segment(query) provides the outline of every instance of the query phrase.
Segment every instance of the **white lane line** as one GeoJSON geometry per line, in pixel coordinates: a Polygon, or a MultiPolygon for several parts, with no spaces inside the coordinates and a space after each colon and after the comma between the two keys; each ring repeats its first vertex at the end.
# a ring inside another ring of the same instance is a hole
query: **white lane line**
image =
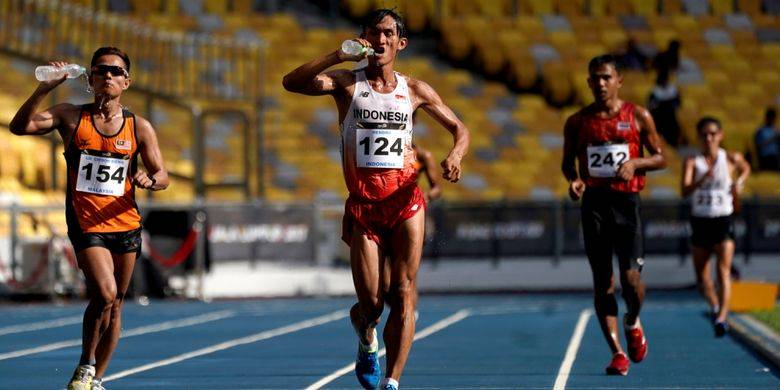
{"type": "MultiPolygon", "coordinates": [[[[422,339],[468,317],[472,313],[467,309],[463,309],[451,315],[416,333],[413,339],[415,341],[422,339]]],[[[350,362],[350,363],[330,374],[324,377],[306,388],[306,390],[315,390],[319,389],[342,376],[354,370],[355,362],[350,362]]],[[[378,357],[383,357],[386,353],[386,349],[383,348],[378,351],[378,357]]]]}
{"type": "Polygon", "coordinates": [[[72,316],[59,318],[37,322],[8,326],[0,328],[0,336],[11,334],[21,333],[54,328],[81,323],[83,317],[81,314],[76,316],[72,316]]]}
{"type": "Polygon", "coordinates": [[[564,390],[572,368],[589,318],[592,313],[590,309],[585,309],[580,313],[578,321],[571,338],[563,361],[559,369],[557,377],[552,390],[564,390]]]}
{"type": "MultiPolygon", "coordinates": [[[[134,328],[123,332],[120,337],[122,338],[135,336],[189,326],[195,325],[218,320],[234,316],[235,312],[231,310],[224,310],[176,320],[167,321],[156,324],[134,328]]],[[[82,339],[79,338],[57,342],[36,347],[3,353],[0,353],[0,361],[45,352],[81,345],[82,339]]]]}
{"type": "Polygon", "coordinates": [[[240,338],[231,340],[161,360],[143,365],[113,374],[104,378],[103,383],[152,369],[177,363],[189,359],[209,354],[242,345],[249,344],[320,325],[347,317],[349,314],[348,310],[340,310],[325,315],[313,318],[240,338]]]}

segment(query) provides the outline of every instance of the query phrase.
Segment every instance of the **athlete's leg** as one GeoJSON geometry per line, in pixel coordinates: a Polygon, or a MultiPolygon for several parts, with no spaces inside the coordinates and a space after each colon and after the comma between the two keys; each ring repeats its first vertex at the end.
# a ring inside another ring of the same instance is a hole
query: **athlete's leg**
{"type": "Polygon", "coordinates": [[[417,299],[417,293],[416,278],[420,263],[424,238],[425,211],[421,210],[412,217],[401,223],[393,234],[392,241],[393,252],[390,260],[391,275],[389,292],[386,298],[390,307],[390,311],[383,337],[387,351],[387,370],[386,377],[399,380],[401,376],[411,348],[415,330],[415,310],[417,299]]]}
{"type": "Polygon", "coordinates": [[[586,189],[582,202],[582,221],[583,235],[587,257],[591,268],[593,280],[595,312],[603,334],[612,353],[623,352],[619,339],[617,316],[618,312],[618,305],[614,292],[615,288],[612,262],[613,248],[611,243],[614,238],[609,236],[609,224],[605,217],[603,201],[598,195],[586,189]]]}
{"type": "Polygon", "coordinates": [[[374,329],[378,323],[383,309],[384,302],[381,286],[380,271],[382,266],[383,254],[377,243],[369,238],[361,227],[355,224],[351,237],[350,248],[352,275],[358,301],[350,311],[350,317],[353,325],[363,345],[370,345],[374,340],[374,329]]]}
{"type": "Polygon", "coordinates": [[[116,296],[111,305],[107,330],[102,334],[96,350],[96,377],[102,378],[105,371],[117,344],[121,331],[121,314],[124,302],[125,295],[132,277],[134,265],[138,254],[136,252],[121,254],[113,254],[112,256],[114,267],[114,277],[116,285],[116,296]]]}
{"type": "Polygon", "coordinates": [[[711,269],[709,260],[713,252],[711,248],[696,246],[692,246],[692,254],[698,288],[701,294],[708,303],[711,309],[719,308],[718,298],[715,292],[715,290],[711,275],[711,269]]]}
{"type": "Polygon", "coordinates": [[[625,319],[626,323],[630,325],[635,323],[637,318],[638,318],[645,295],[645,286],[641,279],[641,271],[637,268],[630,268],[625,270],[621,269],[621,279],[622,295],[627,307],[627,311],[625,319]]]}
{"type": "Polygon", "coordinates": [[[82,341],[82,355],[80,364],[95,365],[96,358],[95,353],[102,334],[108,327],[111,309],[117,293],[117,288],[114,276],[114,266],[111,255],[108,249],[94,246],[84,249],[77,254],[78,263],[84,274],[89,302],[84,315],[82,341]]]}
{"type": "Polygon", "coordinates": [[[728,239],[720,243],[715,245],[715,251],[717,258],[717,274],[719,286],[718,292],[718,296],[720,304],[716,322],[724,322],[728,314],[731,289],[731,268],[735,245],[733,239],[728,239]]]}

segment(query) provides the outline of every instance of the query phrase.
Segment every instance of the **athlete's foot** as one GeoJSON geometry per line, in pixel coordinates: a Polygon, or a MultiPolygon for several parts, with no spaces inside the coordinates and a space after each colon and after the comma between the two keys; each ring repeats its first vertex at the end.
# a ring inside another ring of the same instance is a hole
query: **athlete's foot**
{"type": "Polygon", "coordinates": [[[95,374],[95,367],[90,365],[79,365],[76,369],[67,387],[67,390],[92,390],[92,381],[95,374]]]}
{"type": "Polygon", "coordinates": [[[365,346],[359,341],[358,349],[355,367],[355,372],[360,384],[366,389],[376,389],[381,378],[381,368],[378,359],[378,341],[376,331],[377,330],[373,329],[373,343],[369,346],[365,346]]]}
{"type": "Polygon", "coordinates": [[[629,325],[626,323],[624,317],[624,326],[627,345],[628,355],[633,362],[638,363],[642,361],[647,356],[648,344],[643,331],[639,318],[638,317],[633,325],[629,325]]]}
{"type": "Polygon", "coordinates": [[[102,385],[102,378],[94,378],[93,377],[91,390],[106,390],[102,385]]]}
{"type": "Polygon", "coordinates": [[[606,375],[619,375],[623,376],[627,375],[630,363],[628,359],[624,353],[620,352],[614,354],[612,359],[610,363],[606,368],[606,375]]]}
{"type": "Polygon", "coordinates": [[[722,337],[726,335],[727,334],[729,330],[729,326],[727,322],[723,321],[716,321],[713,326],[714,328],[714,332],[716,337],[722,337]]]}
{"type": "Polygon", "coordinates": [[[398,390],[399,388],[399,384],[397,380],[390,378],[386,378],[381,382],[380,386],[382,390],[398,390]]]}

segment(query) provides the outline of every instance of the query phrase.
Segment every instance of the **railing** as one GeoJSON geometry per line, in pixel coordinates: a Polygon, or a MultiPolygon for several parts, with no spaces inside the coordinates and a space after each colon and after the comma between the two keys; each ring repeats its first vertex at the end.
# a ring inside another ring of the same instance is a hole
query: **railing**
{"type": "Polygon", "coordinates": [[[131,74],[138,88],[163,96],[191,99],[237,100],[259,102],[263,94],[262,80],[265,43],[260,40],[233,39],[220,38],[205,34],[160,31],[147,24],[136,21],[131,18],[55,0],[4,0],[0,5],[0,50],[41,63],[56,59],[88,64],[94,50],[102,46],[116,46],[128,53],[131,60],[131,74]]]}
{"type": "MultiPolygon", "coordinates": [[[[349,253],[340,240],[342,203],[304,203],[294,204],[243,203],[239,204],[186,204],[180,205],[148,204],[140,206],[148,235],[144,242],[148,263],[164,272],[182,273],[196,280],[197,286],[189,291],[195,296],[202,295],[203,275],[213,263],[241,261],[276,261],[288,265],[347,266],[349,253]]],[[[533,202],[527,201],[506,203],[440,204],[430,210],[424,252],[426,259],[461,259],[495,262],[511,258],[548,259],[552,262],[584,257],[578,205],[567,201],[533,202]]],[[[38,236],[23,235],[19,228],[21,218],[37,218],[46,226],[46,216],[61,210],[62,206],[29,207],[13,205],[0,208],[0,217],[8,215],[8,236],[0,236],[0,287],[38,289],[45,285],[46,293],[55,293],[55,286],[66,284],[56,278],[73,273],[75,263],[64,232],[53,228],[38,236]],[[50,279],[37,284],[47,274],[50,279]]],[[[649,256],[679,256],[681,263],[688,258],[690,229],[687,215],[689,207],[683,202],[646,200],[642,206],[645,249],[649,256]]],[[[742,212],[735,217],[736,248],[746,263],[752,255],[780,254],[780,200],[752,199],[743,203],[742,212]]]]}

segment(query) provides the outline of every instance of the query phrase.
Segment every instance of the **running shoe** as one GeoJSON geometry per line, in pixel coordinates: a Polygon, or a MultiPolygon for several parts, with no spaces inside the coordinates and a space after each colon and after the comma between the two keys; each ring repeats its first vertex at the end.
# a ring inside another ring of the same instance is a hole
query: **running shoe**
{"type": "Polygon", "coordinates": [[[620,375],[624,376],[627,375],[630,363],[628,359],[624,353],[620,352],[614,354],[610,364],[606,367],[606,371],[607,375],[620,375]]]}
{"type": "Polygon", "coordinates": [[[724,336],[728,333],[729,327],[728,323],[724,321],[722,322],[718,322],[716,321],[713,326],[714,326],[714,330],[716,338],[717,337],[722,337],[724,336]]]}
{"type": "Polygon", "coordinates": [[[647,356],[648,344],[641,325],[631,329],[627,327],[625,329],[625,334],[628,347],[628,355],[632,362],[639,363],[647,356]]]}
{"type": "Polygon", "coordinates": [[[379,363],[378,350],[378,343],[376,339],[376,330],[374,330],[374,338],[375,342],[371,351],[365,351],[363,346],[359,343],[355,367],[355,372],[359,382],[365,389],[376,389],[378,386],[381,379],[381,367],[379,363]]]}
{"type": "Polygon", "coordinates": [[[382,389],[385,390],[399,390],[397,389],[399,388],[392,384],[388,384],[382,389]]]}
{"type": "Polygon", "coordinates": [[[91,390],[106,390],[102,385],[102,378],[93,378],[92,382],[92,386],[91,390]]]}
{"type": "Polygon", "coordinates": [[[76,369],[67,387],[67,390],[92,390],[92,380],[95,374],[95,367],[90,365],[79,365],[76,369]]]}

